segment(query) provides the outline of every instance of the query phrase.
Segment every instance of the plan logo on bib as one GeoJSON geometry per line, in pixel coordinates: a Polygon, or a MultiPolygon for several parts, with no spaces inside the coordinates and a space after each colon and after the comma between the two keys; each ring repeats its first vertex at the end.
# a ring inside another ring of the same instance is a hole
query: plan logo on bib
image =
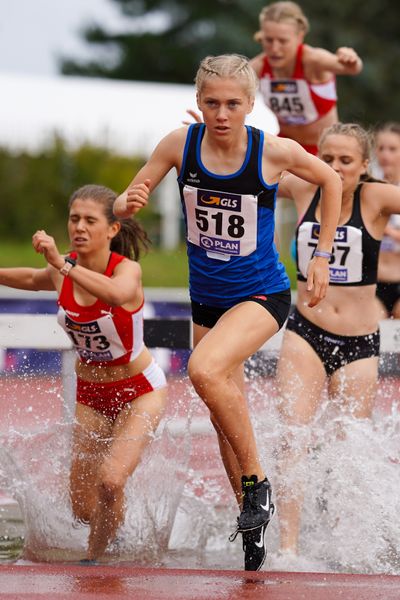
{"type": "Polygon", "coordinates": [[[330,267],[329,270],[330,278],[330,282],[333,283],[346,283],[348,279],[348,269],[346,268],[342,268],[330,267]]]}
{"type": "Polygon", "coordinates": [[[240,241],[223,239],[202,235],[200,235],[199,242],[200,247],[204,248],[205,250],[210,251],[233,255],[240,255],[240,241]]]}

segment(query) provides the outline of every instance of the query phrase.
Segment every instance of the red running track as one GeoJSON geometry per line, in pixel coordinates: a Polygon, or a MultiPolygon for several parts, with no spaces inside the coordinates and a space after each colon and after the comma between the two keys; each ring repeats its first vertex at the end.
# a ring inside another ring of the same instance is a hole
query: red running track
{"type": "Polygon", "coordinates": [[[308,573],[282,573],[278,572],[246,574],[241,571],[217,571],[138,568],[134,566],[101,566],[55,565],[40,564],[36,565],[10,565],[0,566],[0,600],[89,600],[95,596],[96,600],[110,599],[115,600],[317,600],[398,600],[400,596],[400,577],[393,576],[308,573]]]}

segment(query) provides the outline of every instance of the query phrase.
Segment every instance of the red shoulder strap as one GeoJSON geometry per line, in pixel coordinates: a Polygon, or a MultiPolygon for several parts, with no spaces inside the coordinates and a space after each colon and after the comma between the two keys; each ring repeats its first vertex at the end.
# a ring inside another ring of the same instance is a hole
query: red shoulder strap
{"type": "Polygon", "coordinates": [[[304,79],[304,72],[302,58],[303,58],[303,54],[304,44],[300,44],[297,51],[296,60],[294,71],[292,77],[295,79],[304,79]]]}
{"type": "Polygon", "coordinates": [[[273,76],[270,64],[268,60],[268,57],[265,55],[263,59],[263,63],[260,75],[260,79],[261,78],[265,75],[269,75],[270,77],[274,77],[273,76]]]}
{"type": "Polygon", "coordinates": [[[116,266],[126,258],[126,257],[117,253],[113,252],[111,252],[108,264],[106,270],[104,274],[105,275],[109,277],[111,276],[116,266]]]}
{"type": "MultiPolygon", "coordinates": [[[[72,280],[68,277],[64,277],[63,280],[61,290],[58,299],[58,304],[65,305],[67,301],[68,296],[71,297],[73,290],[73,284],[72,280]]],[[[77,256],[77,252],[71,252],[67,255],[72,259],[76,260],[77,256]]]]}
{"type": "MultiPolygon", "coordinates": [[[[297,49],[296,60],[294,70],[291,78],[296,79],[304,79],[304,71],[303,67],[302,60],[304,45],[300,44],[297,49]]],[[[263,64],[260,76],[260,78],[268,74],[271,78],[275,77],[273,73],[267,56],[265,55],[263,60],[263,64]]]]}

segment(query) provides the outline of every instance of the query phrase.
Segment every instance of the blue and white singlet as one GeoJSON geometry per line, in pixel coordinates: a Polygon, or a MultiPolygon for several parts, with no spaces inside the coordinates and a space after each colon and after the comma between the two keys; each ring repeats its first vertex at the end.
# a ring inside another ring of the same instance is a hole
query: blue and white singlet
{"type": "Polygon", "coordinates": [[[205,124],[192,124],[188,130],[181,170],[178,180],[186,226],[187,250],[189,261],[189,283],[191,300],[216,307],[229,308],[248,296],[282,292],[290,287],[290,283],[275,246],[274,240],[276,196],[278,185],[267,185],[262,176],[263,131],[246,125],[248,140],[246,156],[240,169],[231,175],[218,175],[207,170],[201,159],[201,145],[205,130],[205,124]]]}

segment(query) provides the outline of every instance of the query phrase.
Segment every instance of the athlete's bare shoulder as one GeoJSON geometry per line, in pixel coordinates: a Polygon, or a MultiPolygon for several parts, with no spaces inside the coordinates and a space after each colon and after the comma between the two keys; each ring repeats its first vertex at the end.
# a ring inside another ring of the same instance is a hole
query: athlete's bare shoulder
{"type": "Polygon", "coordinates": [[[151,158],[154,159],[167,159],[170,164],[176,166],[180,163],[187,137],[188,131],[188,127],[181,127],[174,130],[169,133],[159,142],[154,151],[151,158]]]}
{"type": "Polygon", "coordinates": [[[264,53],[260,53],[254,57],[249,61],[250,66],[253,68],[256,73],[256,74],[260,78],[263,67],[265,58],[265,54],[264,53]]]}
{"type": "Polygon", "coordinates": [[[289,138],[284,138],[265,132],[264,135],[264,144],[263,153],[266,158],[273,161],[289,161],[293,154],[296,153],[301,146],[295,141],[289,138]]]}
{"type": "MultiPolygon", "coordinates": [[[[177,129],[173,130],[166,135],[160,142],[163,146],[167,146],[171,144],[183,146],[185,144],[188,132],[188,127],[184,126],[177,129]]],[[[170,149],[174,149],[173,147],[170,149]]]]}
{"type": "Polygon", "coordinates": [[[315,79],[314,83],[324,82],[326,78],[332,77],[332,75],[357,75],[362,69],[362,61],[353,48],[349,47],[340,47],[333,53],[326,49],[305,45],[304,47],[302,59],[304,70],[309,79],[315,79]]]}
{"type": "Polygon", "coordinates": [[[362,197],[378,214],[382,214],[387,216],[391,214],[400,214],[400,187],[389,183],[377,181],[365,181],[363,185],[362,197]]]}
{"type": "Polygon", "coordinates": [[[289,170],[297,161],[296,157],[298,150],[302,151],[301,146],[296,142],[288,138],[282,138],[265,132],[264,136],[263,159],[263,173],[265,178],[268,183],[273,183],[278,182],[283,171],[289,170]]]}

